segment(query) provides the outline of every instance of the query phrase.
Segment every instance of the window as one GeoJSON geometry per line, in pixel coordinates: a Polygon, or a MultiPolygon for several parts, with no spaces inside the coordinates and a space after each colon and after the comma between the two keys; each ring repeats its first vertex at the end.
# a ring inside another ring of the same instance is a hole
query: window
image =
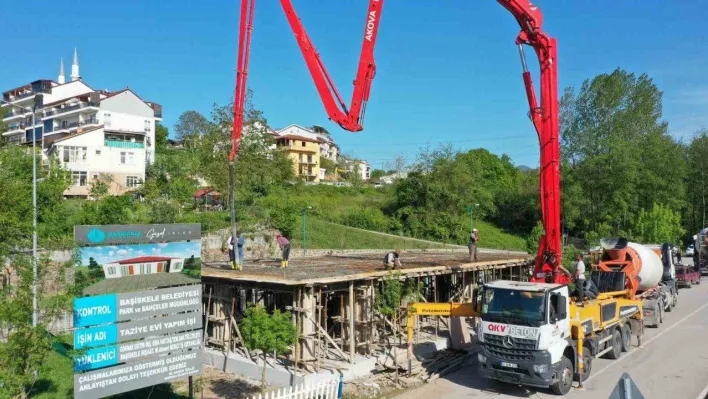
{"type": "Polygon", "coordinates": [[[124,165],[133,165],[134,163],[134,153],[132,152],[121,152],[120,155],[120,163],[124,165]]]}
{"type": "Polygon", "coordinates": [[[104,126],[107,127],[111,127],[111,114],[109,113],[104,113],[104,126]]]}
{"type": "Polygon", "coordinates": [[[312,163],[313,162],[312,159],[312,155],[308,155],[307,158],[308,163],[312,163]]]}
{"type": "Polygon", "coordinates": [[[151,122],[149,120],[145,120],[144,123],[144,131],[146,132],[150,132],[151,130],[151,122]]]}
{"type": "Polygon", "coordinates": [[[302,147],[306,147],[306,142],[304,141],[302,141],[302,147]]]}
{"type": "Polygon", "coordinates": [[[121,266],[121,274],[122,276],[126,276],[130,275],[129,267],[127,266],[121,266]]]}
{"type": "Polygon", "coordinates": [[[108,274],[110,275],[114,275],[116,274],[116,270],[115,266],[109,266],[107,269],[108,274]]]}
{"type": "Polygon", "coordinates": [[[87,185],[88,175],[87,177],[87,172],[83,171],[72,171],[72,177],[73,185],[76,186],[83,187],[87,185]]]}
{"type": "Polygon", "coordinates": [[[144,274],[149,273],[149,266],[150,265],[140,264],[140,274],[144,274]]]}
{"type": "Polygon", "coordinates": [[[96,150],[95,153],[97,155],[101,155],[101,150],[96,150]]]}
{"type": "Polygon", "coordinates": [[[299,162],[303,162],[303,154],[299,154],[299,162]]]}
{"type": "Polygon", "coordinates": [[[126,179],[126,185],[128,188],[132,188],[137,187],[140,185],[140,180],[138,176],[127,176],[126,179]]]}
{"type": "Polygon", "coordinates": [[[63,149],[63,162],[84,163],[87,158],[87,147],[65,146],[63,149]]]}

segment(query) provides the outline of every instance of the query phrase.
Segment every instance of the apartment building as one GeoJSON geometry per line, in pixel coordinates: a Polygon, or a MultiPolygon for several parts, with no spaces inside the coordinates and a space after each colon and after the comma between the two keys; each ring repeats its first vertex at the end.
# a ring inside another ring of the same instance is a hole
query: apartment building
{"type": "Polygon", "coordinates": [[[295,174],[306,181],[313,182],[318,182],[323,178],[324,169],[320,169],[320,147],[318,139],[292,134],[281,134],[276,137],[276,147],[286,152],[292,161],[295,174]]]}
{"type": "Polygon", "coordinates": [[[325,129],[318,127],[314,127],[314,129],[306,128],[296,124],[292,124],[282,129],[276,130],[277,136],[288,135],[293,135],[310,138],[311,139],[317,140],[320,148],[320,153],[321,157],[336,163],[339,155],[339,148],[330,135],[325,129]]]}
{"type": "Polygon", "coordinates": [[[162,120],[162,108],[159,104],[145,101],[128,88],[119,91],[97,90],[83,82],[79,73],[78,55],[75,50],[70,81],[66,82],[62,60],[57,81],[47,80],[38,80],[2,93],[5,111],[3,119],[7,128],[2,134],[12,144],[31,144],[34,138],[40,145],[46,157],[56,157],[61,164],[72,173],[75,183],[65,192],[66,196],[88,197],[92,182],[100,178],[109,178],[109,194],[121,194],[140,186],[145,178],[145,167],[155,161],[155,124],[162,120]],[[32,127],[32,113],[20,110],[8,104],[31,108],[36,95],[41,95],[43,100],[35,115],[35,123],[32,127]]]}
{"type": "Polygon", "coordinates": [[[350,173],[357,173],[362,180],[367,181],[370,179],[371,168],[367,161],[354,159],[351,160],[347,159],[345,163],[346,170],[350,173]]]}

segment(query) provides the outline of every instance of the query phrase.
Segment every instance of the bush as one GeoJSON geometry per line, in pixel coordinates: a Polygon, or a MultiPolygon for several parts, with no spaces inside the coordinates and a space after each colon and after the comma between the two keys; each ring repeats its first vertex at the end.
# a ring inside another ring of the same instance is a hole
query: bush
{"type": "Polygon", "coordinates": [[[362,208],[353,210],[342,216],[341,223],[348,226],[369,230],[382,231],[389,231],[389,224],[388,220],[381,210],[370,208],[362,208]]]}

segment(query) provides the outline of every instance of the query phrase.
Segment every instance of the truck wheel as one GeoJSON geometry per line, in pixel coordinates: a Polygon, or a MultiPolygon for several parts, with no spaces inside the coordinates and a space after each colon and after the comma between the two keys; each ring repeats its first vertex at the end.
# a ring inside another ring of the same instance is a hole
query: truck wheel
{"type": "Polygon", "coordinates": [[[574,375],[573,365],[570,359],[569,360],[565,355],[561,360],[560,374],[557,382],[554,383],[550,386],[553,392],[558,395],[564,395],[568,393],[571,388],[574,375]]]}
{"type": "Polygon", "coordinates": [[[631,328],[629,324],[625,324],[621,329],[622,333],[622,351],[624,352],[628,352],[631,348],[631,328]]]}
{"type": "Polygon", "coordinates": [[[621,356],[623,342],[622,339],[622,335],[619,329],[614,329],[612,335],[612,339],[608,342],[612,345],[612,350],[607,353],[604,357],[610,359],[617,359],[621,356]]]}

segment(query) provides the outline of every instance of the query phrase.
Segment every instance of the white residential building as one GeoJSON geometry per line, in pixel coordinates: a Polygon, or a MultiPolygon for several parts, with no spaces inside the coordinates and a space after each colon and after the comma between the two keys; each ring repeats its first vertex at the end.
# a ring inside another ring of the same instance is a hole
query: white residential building
{"type": "Polygon", "coordinates": [[[3,120],[8,128],[2,134],[10,143],[23,144],[32,143],[33,134],[47,156],[56,156],[61,164],[74,175],[74,183],[64,195],[88,197],[91,183],[100,177],[110,177],[110,194],[121,194],[139,186],[145,180],[145,167],[155,161],[155,123],[162,120],[162,107],[158,104],[144,101],[129,89],[113,92],[93,89],[82,81],[79,72],[78,56],[75,50],[70,82],[65,82],[63,61],[60,65],[60,73],[57,81],[40,80],[3,92],[3,101],[31,109],[35,95],[42,94],[43,106],[37,110],[35,126],[31,126],[31,112],[26,113],[4,104],[5,112],[3,120]]]}
{"type": "Polygon", "coordinates": [[[346,167],[348,172],[352,173],[356,173],[360,176],[362,180],[367,181],[370,179],[370,173],[371,171],[370,166],[367,161],[359,160],[351,160],[346,162],[346,167]]]}

